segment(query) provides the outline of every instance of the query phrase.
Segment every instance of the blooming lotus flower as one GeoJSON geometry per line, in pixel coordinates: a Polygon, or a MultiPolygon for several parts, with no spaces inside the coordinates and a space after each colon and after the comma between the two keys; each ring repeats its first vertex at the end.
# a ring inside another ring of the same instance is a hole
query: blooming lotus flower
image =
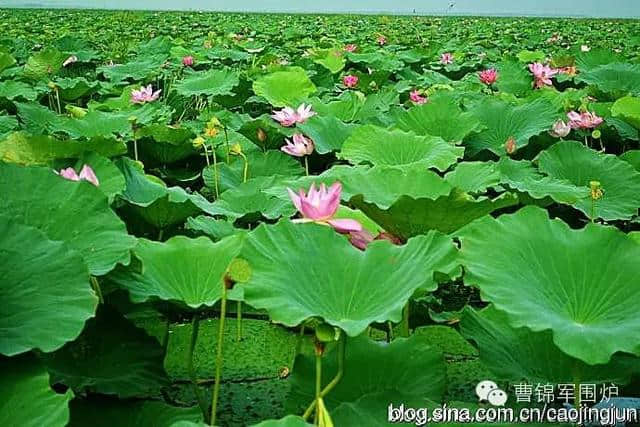
{"type": "Polygon", "coordinates": [[[454,61],[454,59],[453,54],[446,52],[448,53],[443,53],[440,58],[440,63],[444,65],[448,65],[453,63],[454,61]]]}
{"type": "Polygon", "coordinates": [[[496,69],[492,68],[491,69],[485,70],[479,73],[479,78],[481,82],[489,86],[493,84],[497,81],[498,77],[498,73],[496,69]]]}
{"type": "Polygon", "coordinates": [[[307,107],[304,103],[300,105],[296,111],[296,122],[299,123],[303,123],[307,120],[312,117],[316,114],[312,109],[312,105],[308,105],[307,107]]]}
{"type": "Polygon", "coordinates": [[[275,120],[279,122],[282,126],[289,127],[293,125],[297,122],[297,116],[296,111],[290,107],[286,107],[279,111],[276,111],[270,116],[275,120]]]}
{"type": "Polygon", "coordinates": [[[153,91],[151,84],[146,87],[142,86],[139,90],[133,90],[131,93],[131,103],[143,103],[155,101],[159,96],[162,90],[153,91]]]}
{"type": "Polygon", "coordinates": [[[333,227],[337,231],[341,233],[345,233],[361,231],[362,227],[359,222],[351,219],[332,219],[339,206],[342,187],[341,182],[336,182],[327,189],[325,185],[321,184],[317,189],[313,182],[307,194],[301,189],[296,193],[289,188],[287,190],[294,205],[303,217],[292,222],[301,223],[312,222],[333,227]]]}
{"type": "Polygon", "coordinates": [[[387,38],[383,35],[379,35],[376,40],[379,45],[382,46],[386,44],[387,44],[387,38]]]}
{"type": "Polygon", "coordinates": [[[534,77],[534,88],[538,89],[543,87],[552,85],[551,78],[557,74],[558,70],[552,68],[547,65],[537,62],[535,63],[529,64],[529,69],[534,77]]]}
{"type": "Polygon", "coordinates": [[[349,52],[355,52],[357,49],[357,45],[355,44],[348,44],[344,46],[344,51],[349,52]]]}
{"type": "Polygon", "coordinates": [[[186,56],[182,58],[182,63],[185,67],[189,67],[193,66],[194,62],[194,60],[193,56],[186,56]]]}
{"type": "Polygon", "coordinates": [[[99,186],[99,181],[93,170],[90,166],[85,164],[82,168],[79,175],[78,175],[74,169],[70,167],[63,169],[55,173],[66,179],[73,181],[79,181],[83,180],[91,183],[96,186],[99,186]]]}
{"type": "Polygon", "coordinates": [[[312,154],[314,150],[314,144],[312,140],[299,133],[293,134],[292,140],[285,139],[286,145],[280,148],[282,151],[290,155],[297,157],[301,157],[312,154]]]}
{"type": "Polygon", "coordinates": [[[359,79],[357,76],[353,75],[347,75],[343,77],[343,83],[347,88],[351,88],[356,86],[358,83],[359,79]]]}
{"type": "Polygon", "coordinates": [[[63,67],[67,67],[69,65],[74,63],[78,61],[78,60],[77,56],[73,55],[72,55],[63,62],[63,67]]]}
{"type": "Polygon", "coordinates": [[[603,118],[599,117],[595,113],[587,112],[580,113],[572,111],[567,114],[567,116],[569,119],[569,126],[573,129],[592,129],[597,127],[603,122],[603,118]]]}
{"type": "Polygon", "coordinates": [[[552,128],[549,132],[551,136],[558,138],[563,138],[567,136],[570,132],[572,128],[568,125],[562,120],[557,120],[552,127],[552,128]]]}
{"type": "Polygon", "coordinates": [[[422,95],[420,93],[418,90],[414,90],[410,92],[410,99],[414,104],[419,105],[426,103],[428,99],[422,95]]]}

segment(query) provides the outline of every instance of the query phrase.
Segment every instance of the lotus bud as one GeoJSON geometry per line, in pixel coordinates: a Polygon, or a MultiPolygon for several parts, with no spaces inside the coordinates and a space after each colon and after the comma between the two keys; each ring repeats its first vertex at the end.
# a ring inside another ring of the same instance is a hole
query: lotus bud
{"type": "Polygon", "coordinates": [[[516,141],[514,137],[509,137],[504,146],[507,154],[513,154],[517,149],[517,145],[516,141]]]}
{"type": "Polygon", "coordinates": [[[235,155],[239,155],[242,154],[242,148],[240,144],[239,143],[235,143],[231,145],[230,149],[230,153],[235,155]]]}
{"type": "Polygon", "coordinates": [[[590,193],[592,200],[599,200],[603,197],[604,193],[604,191],[601,186],[601,182],[593,180],[595,181],[590,181],[589,185],[590,187],[590,193]]]}
{"type": "Polygon", "coordinates": [[[257,139],[261,142],[265,142],[267,138],[267,134],[266,133],[262,128],[258,128],[256,132],[257,139]]]}
{"type": "Polygon", "coordinates": [[[322,323],[316,327],[315,332],[317,340],[321,342],[326,343],[331,342],[336,340],[336,332],[335,328],[327,323],[322,323]]]}
{"type": "Polygon", "coordinates": [[[201,148],[204,144],[205,143],[205,139],[200,136],[197,136],[192,142],[193,147],[197,149],[201,148]]]}
{"type": "Polygon", "coordinates": [[[56,90],[56,86],[54,82],[50,81],[49,81],[47,85],[51,90],[56,90]]]}
{"type": "Polygon", "coordinates": [[[205,135],[212,138],[218,135],[219,131],[217,128],[213,127],[207,127],[205,130],[205,135]]]}
{"type": "Polygon", "coordinates": [[[314,342],[314,351],[317,356],[321,356],[324,354],[325,348],[325,343],[315,339],[314,342]]]}

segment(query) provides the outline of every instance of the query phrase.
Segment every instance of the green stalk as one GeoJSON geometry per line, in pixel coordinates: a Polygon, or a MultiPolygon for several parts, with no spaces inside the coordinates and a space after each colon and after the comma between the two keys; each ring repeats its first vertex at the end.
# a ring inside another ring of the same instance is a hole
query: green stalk
{"type": "Polygon", "coordinates": [[[394,335],[393,324],[391,321],[388,321],[387,324],[388,328],[387,335],[387,342],[389,343],[394,339],[394,335]]]}
{"type": "Polygon", "coordinates": [[[223,127],[223,128],[225,136],[226,145],[227,149],[227,163],[230,163],[230,148],[229,143],[228,134],[226,126],[223,127]]]}
{"type": "Polygon", "coordinates": [[[104,303],[104,300],[100,285],[97,278],[94,276],[90,276],[90,281],[93,289],[96,293],[99,299],[99,303],[102,304],[104,303]]]}
{"type": "Polygon", "coordinates": [[[226,313],[227,293],[226,284],[223,280],[222,286],[221,309],[217,345],[216,364],[215,381],[212,399],[211,416],[211,425],[215,427],[217,406],[219,395],[221,374],[222,370],[223,356],[224,325],[226,313]]]}
{"type": "Polygon", "coordinates": [[[55,89],[57,105],[58,110],[58,114],[61,114],[61,106],[59,92],[57,88],[57,86],[55,89]]]}
{"type": "Polygon", "coordinates": [[[208,151],[206,143],[202,145],[204,146],[203,147],[206,161],[207,166],[210,167],[210,160],[208,155],[208,151]]]}
{"type": "Polygon", "coordinates": [[[138,154],[137,137],[136,139],[135,133],[135,129],[133,133],[134,151],[134,157],[135,161],[139,161],[138,154]]]}
{"type": "Polygon", "coordinates": [[[242,312],[242,301],[237,301],[237,318],[236,339],[238,342],[242,340],[243,334],[242,312]]]}
{"type": "Polygon", "coordinates": [[[320,352],[316,352],[315,365],[316,372],[315,391],[315,395],[316,409],[314,419],[314,424],[317,425],[318,423],[319,412],[317,409],[319,406],[319,401],[321,397],[322,385],[322,355],[320,352]]]}
{"type": "Polygon", "coordinates": [[[309,169],[308,158],[309,157],[305,156],[304,157],[305,168],[306,176],[309,176],[309,169]]]}
{"type": "MultiPolygon", "coordinates": [[[[346,341],[346,337],[344,332],[340,331],[340,335],[337,347],[338,367],[338,371],[336,375],[322,390],[319,397],[323,398],[339,383],[342,378],[344,374],[345,367],[346,341]]],[[[309,406],[303,414],[303,418],[306,420],[317,405],[317,399],[315,399],[309,406]]]]}
{"type": "Polygon", "coordinates": [[[401,336],[407,338],[405,337],[409,337],[410,333],[409,319],[410,311],[410,302],[408,301],[405,306],[402,313],[403,317],[401,327],[401,336]]]}
{"type": "Polygon", "coordinates": [[[194,391],[196,397],[199,405],[205,419],[207,414],[207,409],[203,400],[202,395],[198,386],[197,381],[196,375],[193,366],[193,356],[194,350],[197,340],[199,328],[199,317],[197,313],[195,313],[192,322],[192,328],[190,342],[187,357],[187,366],[189,375],[194,391]]]}

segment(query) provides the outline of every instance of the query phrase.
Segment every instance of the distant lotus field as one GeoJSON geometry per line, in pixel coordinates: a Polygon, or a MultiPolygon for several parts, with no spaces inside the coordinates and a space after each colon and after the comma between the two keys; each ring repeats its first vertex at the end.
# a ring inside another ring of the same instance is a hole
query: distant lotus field
{"type": "Polygon", "coordinates": [[[428,422],[397,408],[490,409],[609,407],[640,409],[640,25],[639,21],[222,14],[126,12],[0,11],[0,426],[310,426],[463,425],[452,418],[428,422]],[[570,385],[576,394],[567,396],[561,385],[570,385]]]}

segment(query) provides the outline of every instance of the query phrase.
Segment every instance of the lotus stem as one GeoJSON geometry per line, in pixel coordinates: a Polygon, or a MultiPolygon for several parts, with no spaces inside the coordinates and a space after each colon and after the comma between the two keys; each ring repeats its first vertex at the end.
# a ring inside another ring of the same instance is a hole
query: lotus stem
{"type": "Polygon", "coordinates": [[[291,370],[292,372],[295,366],[295,361],[297,357],[300,352],[305,332],[305,326],[304,322],[301,326],[296,344],[293,360],[291,366],[291,370]]]}
{"type": "Polygon", "coordinates": [[[226,126],[223,127],[223,128],[225,136],[226,145],[227,149],[227,163],[230,163],[230,148],[228,134],[226,126]]]}
{"type": "Polygon", "coordinates": [[[248,160],[245,154],[241,152],[237,153],[242,157],[244,163],[243,174],[243,182],[244,184],[247,180],[248,176],[248,160]]]}
{"type": "Polygon", "coordinates": [[[197,380],[195,372],[193,366],[193,358],[194,350],[197,340],[199,329],[199,317],[198,313],[195,313],[192,320],[192,328],[190,342],[188,350],[187,359],[187,365],[189,377],[191,381],[194,391],[196,397],[199,405],[204,417],[206,418],[207,412],[203,399],[197,384],[197,380]]]}
{"type": "Polygon", "coordinates": [[[237,301],[237,322],[236,339],[238,342],[242,340],[243,334],[242,312],[242,301],[237,301]]]}
{"type": "Polygon", "coordinates": [[[309,176],[309,171],[308,156],[305,156],[304,158],[305,170],[306,176],[309,176]]]}
{"type": "Polygon", "coordinates": [[[410,313],[410,302],[408,301],[403,309],[402,315],[403,313],[403,315],[401,327],[401,336],[407,338],[405,337],[409,337],[410,333],[409,319],[410,313]]]}
{"type": "Polygon", "coordinates": [[[315,363],[316,374],[315,389],[315,395],[316,409],[314,417],[314,424],[316,425],[318,424],[319,410],[318,412],[319,405],[319,401],[321,397],[322,385],[322,355],[320,352],[316,352],[315,363]]]}
{"type": "MultiPolygon", "coordinates": [[[[344,375],[345,365],[346,343],[346,336],[344,332],[340,331],[340,335],[337,346],[338,367],[338,371],[336,375],[322,390],[319,397],[324,398],[340,381],[344,375]]],[[[317,405],[317,399],[315,399],[309,406],[303,414],[303,418],[306,420],[317,405]]]]}
{"type": "Polygon", "coordinates": [[[215,379],[212,399],[211,416],[211,425],[215,427],[217,406],[219,396],[223,357],[224,326],[224,324],[226,313],[227,293],[226,284],[223,280],[222,286],[221,307],[217,345],[216,364],[215,379]]]}
{"type": "Polygon", "coordinates": [[[97,278],[94,276],[90,276],[90,281],[93,289],[98,297],[99,301],[100,304],[104,304],[104,300],[100,285],[97,278]]]}
{"type": "Polygon", "coordinates": [[[210,167],[210,160],[208,154],[208,150],[206,144],[206,142],[203,146],[206,162],[207,166],[210,167]]]}
{"type": "Polygon", "coordinates": [[[62,113],[61,108],[60,98],[58,89],[56,86],[55,90],[57,105],[58,110],[58,114],[60,114],[62,113]]]}
{"type": "Polygon", "coordinates": [[[162,241],[164,233],[164,228],[160,228],[158,234],[158,238],[156,239],[160,242],[162,241]]]}
{"type": "Polygon", "coordinates": [[[394,335],[393,324],[391,321],[388,321],[387,324],[388,328],[387,335],[387,342],[389,343],[394,339],[394,335]]]}
{"type": "Polygon", "coordinates": [[[137,139],[135,135],[135,129],[133,133],[134,152],[134,158],[136,162],[139,161],[138,150],[137,139]]]}
{"type": "Polygon", "coordinates": [[[595,223],[596,213],[596,203],[595,199],[592,198],[591,203],[591,222],[594,223],[595,223]]]}

